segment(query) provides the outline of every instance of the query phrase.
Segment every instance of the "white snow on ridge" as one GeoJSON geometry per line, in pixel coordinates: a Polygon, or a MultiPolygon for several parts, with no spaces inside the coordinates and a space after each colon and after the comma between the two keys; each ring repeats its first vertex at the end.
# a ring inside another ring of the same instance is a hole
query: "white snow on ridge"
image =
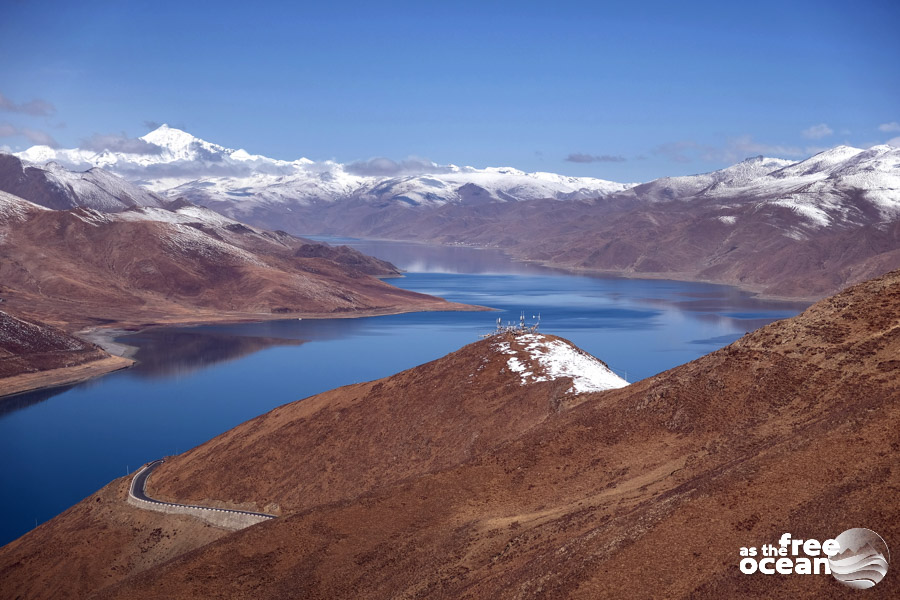
{"type": "Polygon", "coordinates": [[[515,337],[517,344],[523,346],[523,351],[517,351],[507,342],[497,342],[492,345],[493,350],[510,356],[507,360],[508,368],[521,376],[522,385],[538,382],[555,380],[564,377],[572,378],[573,383],[567,392],[575,394],[616,389],[627,386],[628,382],[614,373],[609,367],[599,360],[569,343],[559,339],[553,339],[541,334],[525,334],[515,337]]]}
{"type": "MultiPolygon", "coordinates": [[[[805,160],[797,162],[761,157],[751,158],[716,172],[690,176],[663,178],[633,188],[629,193],[644,201],[661,202],[676,200],[687,202],[698,201],[721,203],[723,208],[734,208],[751,203],[760,207],[775,206],[788,208],[801,217],[803,228],[812,229],[867,222],[866,209],[858,205],[861,199],[877,210],[881,222],[889,222],[900,217],[900,148],[880,144],[865,150],[842,145],[819,153],[805,160]]],[[[736,223],[732,219],[719,217],[720,221],[729,225],[736,223]]],[[[784,234],[793,237],[798,232],[791,230],[784,234]]]]}
{"type": "Polygon", "coordinates": [[[113,214],[115,219],[123,221],[151,221],[185,225],[198,222],[213,227],[224,227],[238,223],[238,222],[205,208],[193,206],[184,206],[174,211],[162,208],[148,207],[113,214]]]}
{"type": "Polygon", "coordinates": [[[832,219],[826,211],[810,202],[805,202],[797,198],[787,197],[789,198],[780,199],[769,202],[770,205],[788,208],[806,219],[812,226],[827,227],[832,223],[832,219]]]}
{"type": "MultiPolygon", "coordinates": [[[[539,199],[571,200],[597,198],[612,194],[626,194],[648,202],[705,200],[750,202],[789,207],[802,217],[804,228],[819,228],[852,223],[870,213],[854,206],[861,200],[875,206],[882,222],[900,218],[900,149],[885,144],[864,150],[841,145],[800,161],[758,156],[710,173],[663,178],[640,185],[542,172],[528,173],[508,167],[477,168],[422,163],[422,170],[413,174],[373,175],[334,161],[280,160],[229,148],[202,140],[184,131],[164,125],[140,138],[149,145],[146,154],[33,146],[17,156],[32,163],[58,161],[68,168],[83,169],[99,165],[134,183],[174,199],[180,196],[239,218],[260,211],[290,211],[292,206],[352,202],[391,203],[399,207],[438,206],[450,203],[512,202],[539,199]]],[[[153,205],[149,200],[134,198],[137,204],[153,205]]]]}
{"type": "Polygon", "coordinates": [[[632,185],[585,177],[569,177],[551,173],[527,173],[511,168],[476,168],[433,164],[434,171],[419,175],[391,176],[356,175],[343,164],[332,161],[315,162],[305,158],[287,161],[250,154],[242,149],[235,150],[197,138],[182,130],[163,125],[140,138],[151,151],[143,153],[63,149],[35,146],[17,154],[21,159],[37,164],[57,161],[67,168],[78,170],[102,167],[158,193],[173,197],[181,195],[203,203],[226,202],[250,207],[257,204],[332,202],[350,197],[390,198],[409,204],[436,205],[461,201],[460,188],[470,184],[482,187],[494,201],[513,201],[546,198],[562,199],[594,197],[626,189],[632,185]]]}
{"type": "Polygon", "coordinates": [[[47,327],[43,327],[14,317],[0,310],[0,342],[11,345],[15,351],[41,350],[45,351],[48,345],[56,345],[56,350],[69,351],[86,350],[87,344],[79,340],[47,327]]]}
{"type": "Polygon", "coordinates": [[[187,225],[173,222],[163,233],[163,238],[169,250],[176,256],[182,255],[201,256],[219,263],[233,261],[263,267],[268,266],[252,254],[242,249],[211,237],[187,225]]]}
{"type": "Polygon", "coordinates": [[[27,218],[29,211],[45,211],[49,209],[31,202],[9,193],[0,191],[0,224],[8,223],[13,220],[19,221],[23,221],[27,218]]]}

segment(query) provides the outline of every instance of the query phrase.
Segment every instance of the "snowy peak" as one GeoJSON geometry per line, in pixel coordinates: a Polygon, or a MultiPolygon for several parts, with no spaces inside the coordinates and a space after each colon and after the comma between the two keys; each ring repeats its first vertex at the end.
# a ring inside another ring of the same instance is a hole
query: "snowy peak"
{"type": "Polygon", "coordinates": [[[203,141],[182,130],[164,124],[156,129],[139,138],[145,141],[165,148],[174,149],[186,147],[196,141],[203,141]]]}
{"type": "Polygon", "coordinates": [[[235,151],[200,139],[182,130],[164,124],[139,139],[159,147],[163,150],[161,162],[171,162],[181,160],[220,160],[224,157],[232,155],[235,151]]]}
{"type": "Polygon", "coordinates": [[[862,149],[841,145],[819,153],[809,158],[786,167],[772,174],[776,177],[786,177],[815,175],[828,176],[847,161],[864,152],[862,149]]]}
{"type": "Polygon", "coordinates": [[[551,173],[528,173],[509,167],[471,168],[416,161],[414,174],[373,174],[355,165],[345,165],[331,161],[315,162],[305,158],[289,161],[274,159],[208,142],[180,129],[165,124],[139,138],[148,146],[140,152],[96,151],[77,149],[56,149],[36,146],[18,154],[20,158],[39,165],[55,159],[68,169],[80,170],[99,166],[152,190],[172,197],[183,196],[200,203],[235,203],[233,214],[251,213],[255,204],[308,205],[323,202],[329,203],[351,198],[382,202],[387,201],[403,206],[438,206],[443,204],[464,202],[474,197],[480,202],[503,202],[549,198],[554,199],[591,198],[628,189],[631,185],[585,177],[568,177],[551,173]]]}
{"type": "Polygon", "coordinates": [[[738,187],[747,185],[766,176],[775,171],[793,165],[794,161],[760,156],[756,156],[744,160],[736,164],[714,172],[710,174],[716,183],[728,187],[738,187]]]}

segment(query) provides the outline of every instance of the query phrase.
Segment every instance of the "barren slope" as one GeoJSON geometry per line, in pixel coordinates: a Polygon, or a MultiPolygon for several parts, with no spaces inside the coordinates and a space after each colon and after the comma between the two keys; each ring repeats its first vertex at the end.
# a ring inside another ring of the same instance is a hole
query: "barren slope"
{"type": "MultiPolygon", "coordinates": [[[[852,527],[872,528],[893,544],[900,536],[898,453],[900,449],[900,272],[894,272],[820,302],[798,317],[769,325],[706,357],[624,388],[597,393],[571,394],[571,379],[523,384],[524,373],[542,376],[532,360],[521,370],[499,342],[523,345],[519,340],[485,340],[430,364],[378,382],[347,387],[278,409],[169,462],[150,481],[157,493],[258,505],[278,503],[283,517],[227,536],[99,591],[97,598],[299,597],[318,598],[799,598],[844,598],[857,594],[826,576],[744,576],[737,570],[739,547],[775,543],[783,532],[823,540],[852,527]]],[[[24,566],[20,557],[33,554],[41,528],[0,551],[0,574],[22,583],[35,571],[64,572],[38,558],[24,566]]],[[[888,599],[900,592],[900,580],[894,572],[866,595],[888,599]]],[[[79,544],[78,523],[61,517],[55,526],[79,544]]],[[[94,564],[83,552],[72,551],[65,564],[94,564]]],[[[23,583],[39,597],[45,587],[23,583]]],[[[95,581],[94,590],[120,576],[95,581]]]]}
{"type": "Polygon", "coordinates": [[[753,196],[705,197],[647,202],[629,192],[591,201],[537,200],[513,203],[412,208],[393,206],[372,206],[362,202],[340,206],[299,207],[286,217],[258,212],[249,219],[260,224],[277,223],[289,230],[315,230],[330,234],[500,248],[514,257],[576,271],[606,272],[633,276],[708,281],[734,285],[769,296],[818,299],[843,287],[900,267],[900,220],[883,220],[861,194],[848,193],[842,209],[859,218],[822,227],[808,221],[789,206],[761,202],[753,196]]]}
{"type": "Polygon", "coordinates": [[[297,315],[394,312],[408,310],[450,309],[452,305],[436,298],[401,290],[373,277],[399,274],[393,266],[345,248],[336,248],[295,238],[284,233],[253,229],[207,210],[179,202],[164,208],[135,208],[111,215],[83,208],[62,211],[48,210],[4,193],[0,198],[0,290],[7,310],[71,327],[116,322],[131,325],[161,322],[225,320],[297,315]]]}
{"type": "Polygon", "coordinates": [[[33,321],[16,318],[0,310],[0,397],[30,389],[39,385],[59,385],[87,378],[91,376],[129,366],[132,360],[111,356],[93,344],[73,337],[58,329],[33,321]]]}
{"type": "MultiPolygon", "coordinates": [[[[267,597],[540,597],[669,597],[847,597],[847,591],[830,577],[746,577],[737,570],[739,547],[774,542],[784,531],[824,540],[852,527],[869,527],[890,540],[900,539],[896,432],[900,423],[900,272],[821,302],[797,318],[769,326],[712,355],[621,390],[596,395],[570,411],[555,414],[510,443],[487,449],[460,466],[378,489],[355,500],[322,506],[235,534],[107,591],[102,597],[195,597],[215,595],[267,597]]],[[[894,597],[900,584],[890,576],[869,593],[874,597],[894,597]]],[[[223,465],[244,448],[236,444],[216,457],[223,465]]]]}
{"type": "MultiPolygon", "coordinates": [[[[478,453],[514,438],[541,421],[579,401],[570,390],[571,380],[555,375],[559,367],[541,365],[542,357],[566,357],[566,352],[529,348],[534,342],[493,339],[467,347],[444,358],[379,381],[349,386],[280,407],[162,465],[151,477],[148,494],[164,500],[177,493],[179,502],[195,501],[203,505],[291,514],[315,505],[353,498],[370,490],[460,464],[478,453]],[[523,373],[509,369],[512,358],[530,367],[530,377],[547,377],[547,381],[523,385],[523,373]],[[208,468],[211,461],[226,454],[233,463],[222,471],[208,468]]],[[[221,535],[180,521],[167,527],[161,516],[125,504],[125,481],[118,479],[81,503],[0,550],[0,579],[6,581],[11,599],[21,593],[30,598],[83,595],[86,590],[103,587],[221,535]],[[152,533],[161,526],[164,534],[152,533]]],[[[560,344],[594,366],[596,385],[624,385],[600,362],[552,336],[541,339],[560,344]]]]}

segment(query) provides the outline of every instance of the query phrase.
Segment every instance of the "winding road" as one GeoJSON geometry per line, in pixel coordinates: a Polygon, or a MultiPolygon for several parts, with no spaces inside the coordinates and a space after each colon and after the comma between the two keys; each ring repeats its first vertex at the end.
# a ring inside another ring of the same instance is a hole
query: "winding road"
{"type": "Polygon", "coordinates": [[[140,507],[161,512],[186,514],[190,514],[212,522],[234,528],[242,528],[265,520],[277,518],[278,516],[264,513],[173,503],[161,501],[147,496],[145,490],[147,479],[154,469],[164,462],[164,459],[158,459],[147,464],[137,471],[132,479],[129,491],[129,502],[140,507]]]}

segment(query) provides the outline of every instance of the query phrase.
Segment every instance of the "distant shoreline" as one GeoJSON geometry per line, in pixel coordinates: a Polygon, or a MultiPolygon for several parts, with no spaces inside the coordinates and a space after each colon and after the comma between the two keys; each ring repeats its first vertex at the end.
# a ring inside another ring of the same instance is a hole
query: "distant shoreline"
{"type": "Polygon", "coordinates": [[[363,242],[380,242],[406,244],[445,248],[464,248],[501,253],[512,262],[534,265],[572,275],[633,279],[660,280],[708,284],[729,287],[748,293],[759,300],[806,304],[811,304],[854,284],[849,282],[832,292],[802,296],[767,294],[761,291],[765,287],[762,283],[754,285],[735,281],[705,279],[693,275],[689,272],[644,272],[576,267],[547,260],[534,259],[508,248],[496,245],[482,245],[464,242],[446,243],[409,239],[366,237],[342,235],[312,234],[296,234],[300,237],[330,243],[352,245],[354,241],[363,242]]]}

